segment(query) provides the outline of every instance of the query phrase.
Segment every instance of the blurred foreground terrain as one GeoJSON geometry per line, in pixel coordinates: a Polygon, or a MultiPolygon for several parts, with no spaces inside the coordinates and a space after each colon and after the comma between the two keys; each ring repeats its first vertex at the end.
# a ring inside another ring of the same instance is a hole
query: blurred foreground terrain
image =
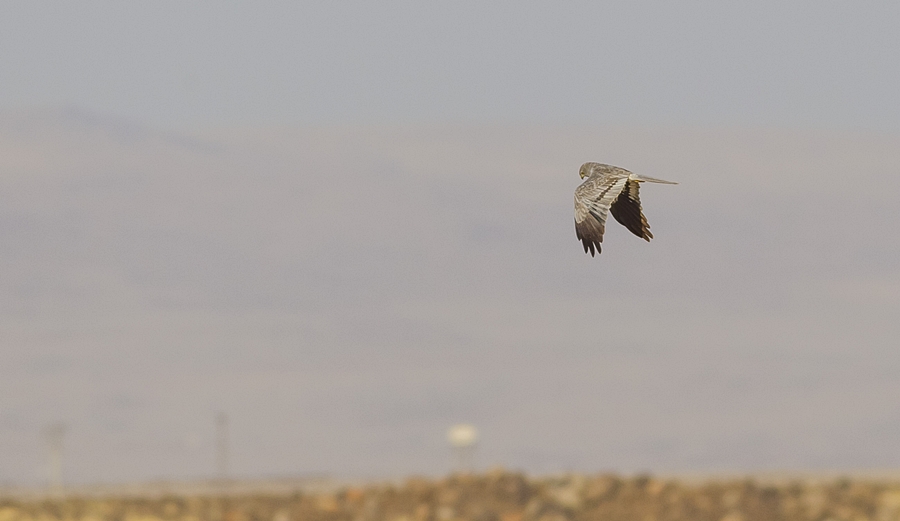
{"type": "Polygon", "coordinates": [[[240,492],[237,488],[228,493],[154,493],[114,496],[93,495],[46,498],[7,497],[0,499],[0,521],[297,521],[301,520],[354,521],[440,521],[463,520],[498,521],[627,520],[750,521],[754,520],[881,521],[900,519],[900,482],[874,479],[788,480],[726,479],[701,481],[607,475],[593,476],[571,475],[549,478],[531,478],[522,474],[496,471],[483,476],[454,476],[439,480],[416,478],[403,483],[337,487],[332,490],[277,492],[240,492]]]}

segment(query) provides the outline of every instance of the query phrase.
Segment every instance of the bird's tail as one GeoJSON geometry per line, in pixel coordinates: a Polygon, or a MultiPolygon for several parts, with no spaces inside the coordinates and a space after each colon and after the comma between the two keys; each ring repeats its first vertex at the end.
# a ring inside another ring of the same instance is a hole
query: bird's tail
{"type": "Polygon", "coordinates": [[[650,182],[666,184],[679,184],[676,182],[668,181],[641,175],[633,174],[634,179],[640,182],[650,182]]]}

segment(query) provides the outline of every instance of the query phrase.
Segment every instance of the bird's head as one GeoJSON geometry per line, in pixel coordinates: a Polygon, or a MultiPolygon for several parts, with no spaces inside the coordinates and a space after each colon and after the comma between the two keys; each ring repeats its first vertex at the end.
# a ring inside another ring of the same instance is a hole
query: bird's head
{"type": "Polygon", "coordinates": [[[594,163],[589,162],[583,164],[580,169],[579,176],[580,174],[581,179],[583,179],[591,175],[592,168],[594,163]]]}

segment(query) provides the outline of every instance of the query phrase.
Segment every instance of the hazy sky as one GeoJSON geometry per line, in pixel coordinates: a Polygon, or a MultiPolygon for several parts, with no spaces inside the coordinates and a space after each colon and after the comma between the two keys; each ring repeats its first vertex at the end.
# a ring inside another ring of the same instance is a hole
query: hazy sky
{"type": "Polygon", "coordinates": [[[443,433],[454,422],[474,422],[483,432],[477,463],[545,472],[564,470],[670,471],[897,467],[900,463],[900,322],[900,103],[900,9],[893,3],[692,4],[630,3],[625,7],[566,4],[364,4],[230,3],[0,3],[0,288],[0,482],[35,483],[45,478],[42,428],[66,422],[66,480],[82,482],[204,476],[213,472],[213,418],[220,409],[231,415],[233,470],[239,476],[324,472],[346,477],[445,472],[450,466],[443,433]],[[586,257],[574,235],[571,197],[585,160],[605,161],[682,184],[644,187],[642,197],[655,239],[648,245],[612,222],[600,258],[586,257]]]}
{"type": "Polygon", "coordinates": [[[896,31],[900,10],[897,2],[565,2],[239,2],[49,2],[7,1],[0,4],[0,109],[70,104],[168,127],[258,123],[414,122],[453,121],[573,122],[597,124],[724,124],[900,130],[900,32],[896,31]]]}

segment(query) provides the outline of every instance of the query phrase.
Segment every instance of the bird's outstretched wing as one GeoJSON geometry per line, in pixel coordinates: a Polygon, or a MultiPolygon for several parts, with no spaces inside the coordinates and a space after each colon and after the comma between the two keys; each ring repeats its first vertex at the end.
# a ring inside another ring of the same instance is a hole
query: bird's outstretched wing
{"type": "Polygon", "coordinates": [[[600,252],[608,213],[613,203],[620,195],[625,187],[628,180],[628,174],[623,175],[616,173],[606,173],[589,177],[575,190],[575,226],[577,238],[583,242],[585,253],[590,252],[592,256],[600,252]]]}
{"type": "Polygon", "coordinates": [[[615,219],[635,235],[649,242],[653,236],[646,218],[642,212],[639,196],[639,182],[631,180],[627,180],[624,188],[612,204],[610,208],[610,212],[615,219]]]}

